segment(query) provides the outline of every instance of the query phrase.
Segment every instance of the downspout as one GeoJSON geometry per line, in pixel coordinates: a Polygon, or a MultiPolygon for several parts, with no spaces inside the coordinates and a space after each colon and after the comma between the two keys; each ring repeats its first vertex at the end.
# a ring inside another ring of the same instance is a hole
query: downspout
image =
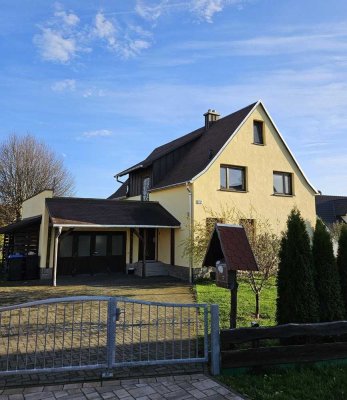
{"type": "Polygon", "coordinates": [[[56,287],[57,270],[58,254],[58,248],[59,238],[62,232],[62,227],[59,227],[57,231],[55,233],[55,240],[54,253],[53,272],[52,286],[55,287],[56,287]]]}
{"type": "Polygon", "coordinates": [[[121,181],[120,182],[119,176],[120,175],[116,175],[115,177],[118,183],[123,184],[125,183],[121,181]]]}
{"type": "Polygon", "coordinates": [[[193,270],[192,272],[193,266],[193,257],[192,248],[194,239],[193,234],[193,218],[192,211],[193,213],[192,198],[192,191],[190,187],[190,182],[186,182],[186,188],[188,192],[188,203],[189,223],[188,221],[189,227],[189,238],[191,245],[191,249],[189,253],[189,283],[191,284],[193,280],[193,270]]]}

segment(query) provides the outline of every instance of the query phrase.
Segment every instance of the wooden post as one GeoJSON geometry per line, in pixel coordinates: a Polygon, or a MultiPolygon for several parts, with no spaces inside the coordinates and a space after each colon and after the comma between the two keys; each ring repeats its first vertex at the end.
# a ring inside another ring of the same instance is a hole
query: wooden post
{"type": "Polygon", "coordinates": [[[238,288],[237,277],[237,272],[235,271],[229,271],[230,281],[231,286],[230,287],[230,329],[234,329],[236,328],[237,308],[237,292],[238,288]]]}
{"type": "Polygon", "coordinates": [[[55,242],[54,247],[54,258],[53,267],[52,282],[52,286],[56,287],[57,269],[58,255],[59,237],[60,236],[62,231],[62,227],[59,227],[57,231],[54,232],[54,238],[55,242]]]}
{"type": "Polygon", "coordinates": [[[134,229],[132,228],[130,228],[130,248],[129,263],[132,264],[133,260],[133,237],[134,229]]]}
{"type": "Polygon", "coordinates": [[[142,269],[142,278],[145,278],[146,276],[146,238],[146,231],[144,228],[143,233],[143,252],[142,269]]]}

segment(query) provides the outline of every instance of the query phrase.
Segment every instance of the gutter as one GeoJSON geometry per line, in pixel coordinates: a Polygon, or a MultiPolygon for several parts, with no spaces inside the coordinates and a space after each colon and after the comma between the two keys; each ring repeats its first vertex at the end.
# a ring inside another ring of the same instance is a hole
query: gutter
{"type": "MultiPolygon", "coordinates": [[[[193,245],[193,239],[194,241],[193,232],[193,214],[192,195],[192,191],[190,186],[191,182],[187,181],[186,183],[186,187],[188,194],[188,203],[189,223],[189,238],[191,245],[192,247],[193,245]]],[[[189,283],[192,284],[193,280],[193,270],[192,272],[193,266],[193,256],[192,249],[189,253],[189,283]]]]}

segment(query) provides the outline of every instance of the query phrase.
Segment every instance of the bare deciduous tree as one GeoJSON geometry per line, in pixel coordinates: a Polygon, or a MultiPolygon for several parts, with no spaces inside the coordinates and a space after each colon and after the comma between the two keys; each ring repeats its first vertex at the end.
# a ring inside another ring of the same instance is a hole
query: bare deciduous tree
{"type": "Polygon", "coordinates": [[[235,208],[222,207],[218,212],[211,209],[205,209],[206,216],[206,220],[202,221],[194,221],[193,228],[193,239],[186,239],[183,243],[183,251],[184,255],[192,255],[195,266],[201,266],[215,223],[220,222],[234,224],[242,224],[244,227],[259,268],[258,272],[251,271],[244,274],[247,278],[251,288],[255,296],[255,318],[260,319],[260,296],[263,289],[270,277],[276,275],[279,261],[280,237],[273,232],[271,224],[268,220],[257,214],[255,210],[250,210],[251,218],[246,216],[235,208]]]}
{"type": "Polygon", "coordinates": [[[74,182],[72,176],[65,168],[61,159],[42,142],[30,135],[20,136],[12,133],[0,146],[0,223],[5,224],[10,223],[20,218],[21,208],[23,201],[45,189],[53,189],[55,196],[68,196],[73,194],[74,182]]]}

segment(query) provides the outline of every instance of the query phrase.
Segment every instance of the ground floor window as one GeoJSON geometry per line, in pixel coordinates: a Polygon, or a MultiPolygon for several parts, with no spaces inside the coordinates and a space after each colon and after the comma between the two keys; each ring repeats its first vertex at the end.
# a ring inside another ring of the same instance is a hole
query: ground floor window
{"type": "Polygon", "coordinates": [[[115,233],[113,232],[101,233],[72,232],[62,237],[59,242],[59,257],[64,258],[74,257],[107,256],[121,256],[125,252],[124,248],[125,244],[125,232],[121,232],[115,233]]]}

